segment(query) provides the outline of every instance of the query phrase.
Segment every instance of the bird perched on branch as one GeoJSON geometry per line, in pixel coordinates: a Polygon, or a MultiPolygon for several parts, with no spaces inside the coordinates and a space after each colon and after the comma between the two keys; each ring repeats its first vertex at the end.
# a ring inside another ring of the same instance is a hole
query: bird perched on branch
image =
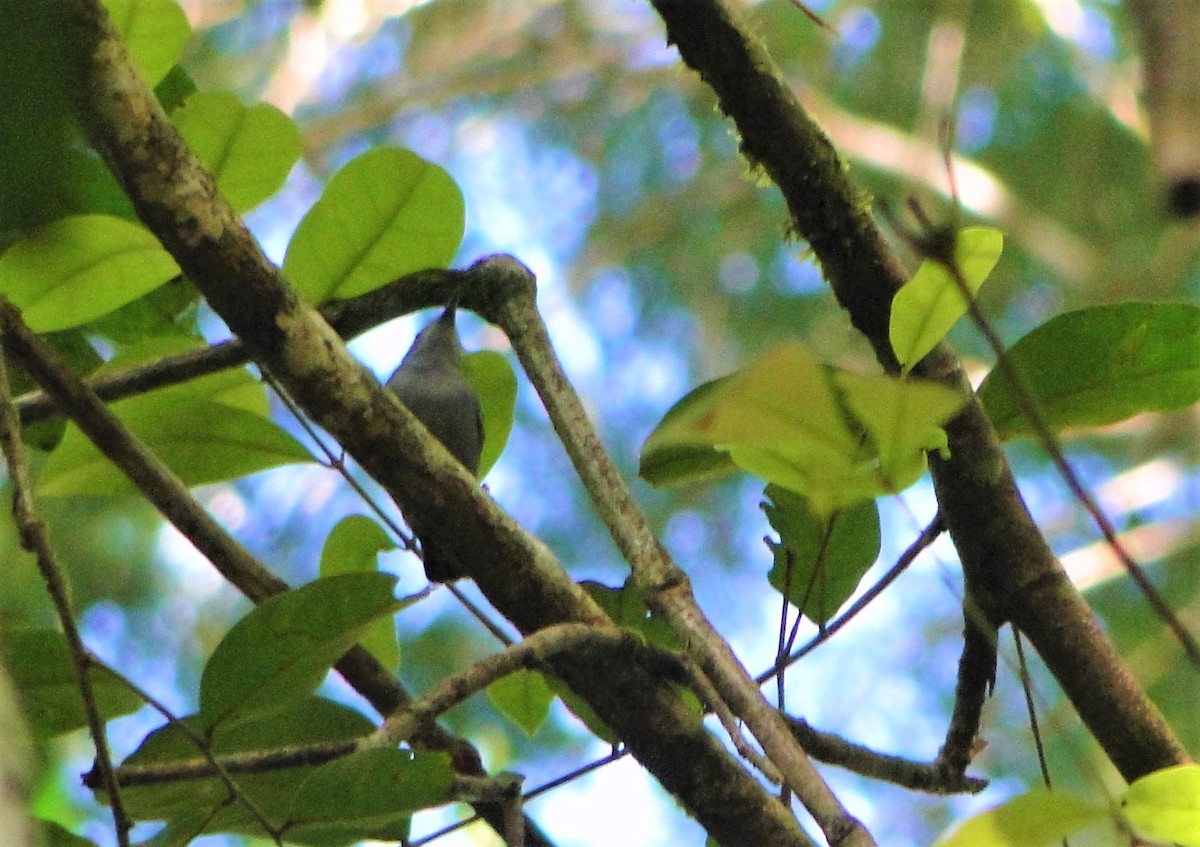
{"type": "MultiPolygon", "coordinates": [[[[483,444],[483,426],[480,402],[467,380],[462,367],[463,350],[456,327],[457,295],[446,307],[440,316],[421,331],[396,370],[387,381],[387,386],[466,469],[477,475],[483,444]]],[[[421,526],[411,525],[421,545],[427,579],[437,582],[448,582],[463,576],[463,569],[453,555],[430,544],[425,538],[421,526]]]]}

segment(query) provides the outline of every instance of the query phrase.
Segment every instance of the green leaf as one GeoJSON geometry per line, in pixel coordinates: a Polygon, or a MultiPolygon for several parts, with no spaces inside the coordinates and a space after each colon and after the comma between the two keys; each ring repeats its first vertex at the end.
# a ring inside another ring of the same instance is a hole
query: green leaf
{"type": "Polygon", "coordinates": [[[1106,804],[1090,802],[1071,795],[1042,788],[1036,789],[971,818],[955,829],[951,835],[936,842],[936,847],[1040,847],[1057,843],[1080,829],[1108,819],[1110,814],[1106,804]]]}
{"type": "MultiPolygon", "coordinates": [[[[319,573],[322,578],[344,573],[373,572],[378,569],[378,553],[397,548],[391,536],[379,523],[363,515],[350,515],[340,521],[331,531],[322,550],[319,573]]],[[[372,621],[363,633],[359,642],[387,668],[394,671],[399,666],[401,654],[394,621],[390,616],[372,621]]]]}
{"type": "Polygon", "coordinates": [[[145,82],[152,87],[158,84],[182,56],[191,32],[184,10],[172,0],[103,0],[116,27],[123,37],[132,59],[145,82]]]}
{"type": "Polygon", "coordinates": [[[165,112],[170,115],[198,90],[194,81],[188,73],[180,65],[174,65],[167,74],[154,88],[155,95],[165,112]]]}
{"type": "MultiPolygon", "coordinates": [[[[111,406],[118,417],[190,487],[227,480],[282,465],[311,461],[311,457],[298,442],[270,421],[252,412],[210,400],[184,397],[174,390],[121,400],[111,406]]],[[[41,496],[125,496],[137,493],[133,485],[72,423],[47,462],[38,480],[37,491],[41,496]]]]}
{"type": "Polygon", "coordinates": [[[0,12],[0,57],[0,180],[0,250],[18,233],[62,215],[62,209],[75,207],[81,188],[70,169],[69,152],[80,138],[71,102],[78,77],[68,69],[63,8],[43,3],[6,2],[0,12]]]}
{"type": "Polygon", "coordinates": [[[866,430],[877,456],[876,476],[881,484],[881,493],[895,493],[910,486],[924,472],[926,451],[936,451],[948,456],[947,440],[941,425],[955,414],[966,401],[965,397],[939,384],[911,379],[898,380],[884,375],[865,375],[839,371],[834,377],[843,399],[859,426],[866,430]]]}
{"type": "Polygon", "coordinates": [[[375,289],[402,275],[422,269],[447,266],[461,243],[465,222],[465,210],[461,191],[447,171],[407,150],[383,147],[364,154],[349,162],[330,179],[322,195],[300,223],[288,247],[283,268],[285,276],[313,303],[355,296],[375,289]]]}
{"type": "Polygon", "coordinates": [[[897,492],[913,482],[924,468],[924,450],[946,447],[940,426],[965,399],[938,385],[877,375],[853,374],[823,366],[802,343],[790,343],[776,348],[719,384],[711,383],[701,395],[694,392],[666,416],[649,438],[643,452],[643,467],[649,453],[700,446],[725,452],[741,468],[772,483],[806,495],[816,513],[825,515],[882,494],[897,492]]]}
{"type": "MultiPolygon", "coordinates": [[[[455,775],[449,754],[432,752],[415,754],[391,748],[365,750],[327,763],[312,773],[298,791],[285,828],[285,840],[326,845],[349,844],[367,838],[380,838],[382,831],[407,830],[407,819],[413,812],[450,801],[455,775]]],[[[388,840],[398,840],[400,833],[391,836],[388,840]]]]}
{"type": "Polygon", "coordinates": [[[592,580],[584,580],[579,583],[605,612],[616,625],[640,633],[650,643],[668,650],[678,650],[682,647],[678,637],[667,622],[652,613],[646,604],[640,591],[630,577],[621,588],[614,588],[592,580]]]}
{"type": "Polygon", "coordinates": [[[192,282],[182,275],[177,275],[163,285],[114,311],[92,321],[86,327],[94,337],[99,336],[111,343],[117,352],[144,342],[169,337],[195,343],[204,340],[197,327],[197,318],[203,298],[192,282]]]}
{"type": "Polygon", "coordinates": [[[517,389],[517,381],[515,372],[505,356],[496,351],[485,350],[465,354],[461,360],[465,379],[480,399],[484,428],[484,439],[478,474],[479,479],[484,478],[503,452],[512,429],[517,389]]]}
{"type": "MultiPolygon", "coordinates": [[[[1164,411],[1188,406],[1200,400],[1200,307],[1176,303],[1123,303],[1098,306],[1058,315],[1019,340],[1006,354],[1051,430],[1110,424],[1143,412],[1164,411]]],[[[1000,436],[1006,439],[1033,434],[1032,426],[1022,413],[1012,383],[998,367],[991,370],[977,393],[1000,436]]]]}
{"type": "Polygon", "coordinates": [[[548,716],[555,694],[541,674],[535,671],[522,669],[494,681],[486,689],[487,697],[498,712],[520,728],[529,736],[534,735],[548,716]]]}
{"type": "Polygon", "coordinates": [[[200,706],[207,728],[277,710],[314,692],[333,664],[357,641],[368,624],[379,617],[393,614],[400,606],[392,594],[397,577],[378,573],[355,573],[324,578],[266,600],[235,625],[218,646],[203,671],[200,689],[200,706]]]}
{"type": "Polygon", "coordinates": [[[1186,764],[1159,770],[1137,780],[1130,785],[1121,803],[1122,815],[1136,835],[1148,841],[1177,844],[1181,847],[1200,847],[1200,765],[1186,764]]]}
{"type": "Polygon", "coordinates": [[[719,450],[706,441],[689,439],[686,434],[696,421],[708,412],[714,402],[728,389],[735,374],[722,377],[700,385],[687,394],[670,409],[645,442],[640,456],[639,475],[654,486],[664,486],[715,479],[735,473],[739,470],[726,451],[719,450]]]}
{"type": "Polygon", "coordinates": [[[768,486],[765,492],[770,501],[762,505],[770,523],[780,536],[779,543],[767,541],[774,554],[774,564],[767,576],[771,585],[788,599],[801,613],[817,624],[827,623],[852,594],[878,555],[880,548],[880,531],[877,505],[874,501],[865,501],[823,518],[815,514],[802,496],[777,486],[768,486]]]}
{"type": "Polygon", "coordinates": [[[95,214],[61,218],[16,241],[0,258],[0,292],[21,309],[25,320],[36,332],[54,331],[80,325],[114,310],[155,289],[179,273],[178,265],[142,225],[106,215],[95,214]]]}
{"type": "Polygon", "coordinates": [[[236,210],[244,212],[256,206],[276,192],[300,157],[301,149],[299,131],[294,121],[274,106],[262,103],[247,107],[229,92],[202,92],[192,95],[170,116],[186,142],[215,175],[218,188],[236,210]]]}
{"type": "MultiPolygon", "coordinates": [[[[889,339],[898,360],[906,372],[936,346],[968,308],[958,282],[942,262],[927,257],[914,275],[896,294],[892,302],[889,339]]],[[[973,297],[999,260],[1003,247],[1003,236],[1000,231],[987,227],[968,227],[957,233],[955,245],[955,264],[973,297]]]]}
{"type": "Polygon", "coordinates": [[[603,741],[611,745],[619,744],[619,739],[613,731],[596,713],[588,702],[579,696],[560,678],[550,675],[546,675],[545,680],[550,687],[559,697],[571,713],[591,732],[603,741]]]}
{"type": "MultiPolygon", "coordinates": [[[[54,736],[86,726],[87,719],[74,668],[65,638],[61,632],[48,629],[17,629],[0,632],[0,652],[3,656],[3,664],[20,696],[23,713],[36,733],[43,736],[54,736]]],[[[107,720],[136,711],[144,704],[138,696],[107,673],[93,672],[90,677],[96,705],[101,716],[107,720]]]]}
{"type": "Polygon", "coordinates": [[[340,521],[330,532],[322,551],[319,570],[322,577],[343,573],[376,571],[378,553],[395,549],[396,545],[389,533],[378,522],[364,515],[350,515],[340,521]]]}
{"type": "MultiPolygon", "coordinates": [[[[375,728],[371,721],[349,707],[316,697],[308,697],[269,715],[211,728],[211,750],[217,755],[268,751],[299,745],[343,742],[366,736],[375,728]]],[[[122,787],[122,797],[130,814],[139,820],[167,820],[185,832],[199,814],[204,823],[203,832],[231,832],[263,836],[262,828],[240,803],[230,803],[228,788],[216,777],[122,787]]],[[[237,784],[277,827],[284,820],[303,781],[316,769],[315,765],[236,775],[237,784]]],[[[196,746],[176,725],[166,725],[152,732],[122,765],[158,765],[197,760],[203,755],[196,746]]],[[[209,727],[200,715],[192,715],[183,720],[193,731],[203,736],[209,727]]]]}

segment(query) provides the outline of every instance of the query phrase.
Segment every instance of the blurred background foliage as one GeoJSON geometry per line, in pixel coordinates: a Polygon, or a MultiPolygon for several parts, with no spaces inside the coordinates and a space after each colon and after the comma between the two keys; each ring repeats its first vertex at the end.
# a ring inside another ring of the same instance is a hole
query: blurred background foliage
{"type": "MultiPolygon", "coordinates": [[[[249,216],[251,226],[276,261],[298,219],[336,168],[360,151],[384,144],[405,145],[451,170],[468,199],[467,237],[458,265],[491,252],[512,252],[538,272],[543,307],[562,355],[619,464],[632,479],[641,442],[669,406],[693,385],[731,370],[781,338],[803,338],[827,360],[869,371],[877,366],[824,285],[803,244],[789,238],[779,194],[738,155],[736,134],[701,81],[681,66],[650,6],[622,0],[309,0],[182,0],[196,33],[183,64],[198,86],[274,103],[299,121],[306,154],[282,193],[249,216]]],[[[1167,221],[1146,146],[1135,41],[1121,5],[1107,0],[810,1],[834,32],[819,28],[787,0],[741,4],[795,90],[847,159],[852,175],[902,222],[911,197],[935,220],[983,221],[1006,231],[1006,253],[981,295],[985,312],[1009,344],[1051,315],[1087,305],[1130,299],[1193,299],[1200,287],[1200,228],[1167,221]],[[941,140],[947,117],[957,127],[954,168],[961,209],[952,206],[941,140]]],[[[70,571],[92,648],[181,711],[194,706],[198,663],[246,606],[140,504],[91,502],[47,515],[70,571]]],[[[788,704],[814,724],[888,751],[931,760],[944,730],[959,644],[961,590],[951,548],[943,541],[856,623],[790,673],[788,704]]],[[[1186,621],[1197,621],[1195,414],[1190,409],[1067,438],[1068,454],[1186,621]]],[[[664,541],[696,581],[697,593],[754,673],[771,666],[780,604],[764,579],[771,563],[758,483],[736,480],[714,486],[665,492],[636,487],[664,541]]],[[[1199,685],[1151,614],[1095,543],[1096,534],[1033,444],[1010,447],[1030,507],[1192,752],[1200,753],[1199,685]]],[[[522,383],[513,441],[487,483],[500,502],[555,549],[573,576],[619,585],[627,574],[586,502],[532,392],[522,383]]],[[[927,798],[837,772],[830,778],[882,844],[925,844],[952,820],[1010,795],[1038,774],[1008,640],[1000,684],[984,721],[985,749],[974,769],[994,782],[980,798],[927,798]]],[[[208,506],[274,568],[294,583],[313,578],[323,538],[339,517],[365,509],[331,470],[280,470],[202,492],[208,506]]],[[[703,836],[633,764],[624,762],[550,793],[528,809],[561,844],[701,844],[703,836]]],[[[447,724],[479,744],[489,768],[523,771],[531,788],[606,752],[561,708],[532,739],[507,725],[479,698],[447,715],[447,724]]],[[[417,690],[495,645],[443,590],[400,616],[403,680],[417,690]]],[[[1112,778],[1046,676],[1033,668],[1057,782],[1096,792],[1112,778]]],[[[79,763],[87,742],[75,736],[50,752],[40,807],[103,842],[111,836],[57,762],[79,763]]],[[[48,622],[35,574],[6,528],[1,541],[10,567],[0,604],[6,620],[48,622]]],[[[922,484],[884,506],[884,568],[935,511],[929,486],[922,484]]],[[[361,338],[352,348],[385,375],[404,352],[418,324],[404,319],[361,338]]],[[[977,379],[991,364],[983,343],[965,322],[951,336],[977,379]]],[[[506,349],[502,335],[475,319],[464,321],[468,348],[506,349]]],[[[416,561],[397,554],[384,561],[414,591],[424,584],[416,561]]],[[[138,717],[117,723],[117,747],[133,746],[154,721],[138,717]]],[[[915,269],[917,258],[892,228],[894,245],[915,269]]],[[[452,818],[443,812],[417,824],[423,833],[452,818]]],[[[214,337],[221,330],[202,312],[197,325],[214,337]]],[[[462,833],[438,843],[478,843],[462,833]]]]}

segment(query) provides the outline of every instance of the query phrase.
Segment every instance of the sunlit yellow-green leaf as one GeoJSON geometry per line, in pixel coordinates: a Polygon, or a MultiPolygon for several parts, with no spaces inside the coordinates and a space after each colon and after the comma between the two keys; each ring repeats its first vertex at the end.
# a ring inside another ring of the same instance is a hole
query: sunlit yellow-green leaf
{"type": "Polygon", "coordinates": [[[180,59],[191,33],[187,17],[180,5],[172,0],[103,0],[116,28],[121,34],[132,59],[145,82],[153,88],[180,59]]]}
{"type": "Polygon", "coordinates": [[[688,396],[667,415],[646,442],[641,463],[657,473],[651,482],[670,482],[707,463],[703,450],[724,453],[739,467],[774,484],[803,494],[820,516],[908,486],[923,471],[925,450],[945,448],[940,426],[964,400],[941,386],[884,376],[852,374],[821,364],[803,344],[789,343],[767,352],[746,368],[688,396]]]}
{"type": "Polygon", "coordinates": [[[1130,785],[1120,805],[1123,817],[1134,832],[1141,838],[1158,843],[1170,843],[1186,847],[1200,847],[1200,765],[1188,764],[1159,770],[1137,780],[1130,785]]]}
{"type": "Polygon", "coordinates": [[[288,247],[283,267],[285,275],[313,304],[354,296],[373,290],[402,275],[421,269],[447,266],[461,243],[465,222],[465,208],[461,191],[447,171],[410,151],[396,148],[378,148],[357,157],[332,176],[319,199],[300,222],[288,247]]]}
{"type": "Polygon", "coordinates": [[[191,95],[171,116],[185,141],[214,174],[220,191],[237,211],[246,211],[258,205],[279,189],[301,154],[299,131],[294,121],[275,107],[264,103],[245,106],[230,92],[201,92],[191,95]]]}
{"type": "MultiPolygon", "coordinates": [[[[893,298],[889,330],[889,339],[896,357],[904,369],[908,370],[933,349],[968,308],[959,283],[945,266],[935,259],[926,258],[914,275],[893,298]]],[[[976,294],[997,262],[1003,249],[1003,236],[1000,231],[987,227],[968,227],[957,233],[955,248],[955,265],[972,296],[976,294]]]]}
{"type": "Polygon", "coordinates": [[[936,847],[1042,847],[1058,843],[1079,830],[1109,818],[1110,814],[1107,804],[1088,801],[1071,795],[1042,788],[1036,788],[1031,791],[992,809],[974,816],[959,826],[948,836],[936,842],[936,847]]]}
{"type": "Polygon", "coordinates": [[[108,215],[94,214],[58,219],[17,240],[0,257],[0,292],[21,309],[25,321],[38,333],[74,327],[100,317],[157,288],[179,273],[177,264],[148,230],[139,224],[108,215]]]}
{"type": "Polygon", "coordinates": [[[878,474],[884,493],[898,492],[913,483],[924,470],[926,451],[946,452],[947,442],[942,426],[966,401],[966,397],[938,384],[911,379],[899,380],[883,375],[867,375],[841,371],[834,378],[845,401],[857,420],[868,432],[878,455],[878,474]]]}

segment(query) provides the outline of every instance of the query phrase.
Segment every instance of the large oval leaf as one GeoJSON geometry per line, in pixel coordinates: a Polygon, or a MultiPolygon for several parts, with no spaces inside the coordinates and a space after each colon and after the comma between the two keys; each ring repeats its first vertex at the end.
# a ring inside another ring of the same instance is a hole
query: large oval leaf
{"type": "MultiPolygon", "coordinates": [[[[213,728],[209,733],[211,750],[218,756],[307,744],[348,741],[367,735],[375,728],[369,719],[349,707],[316,697],[308,697],[265,716],[213,728]]],[[[240,803],[230,803],[228,787],[216,777],[123,786],[122,795],[128,813],[138,820],[166,820],[180,827],[199,815],[202,824],[195,832],[233,832],[266,837],[261,826],[240,803]]],[[[317,766],[299,766],[258,773],[239,773],[236,777],[239,787],[271,821],[281,822],[293,805],[298,787],[317,766]]],[[[202,755],[193,741],[174,723],[155,729],[122,764],[130,766],[151,766],[197,760],[202,755]]],[[[181,719],[195,732],[204,735],[208,728],[199,714],[181,719]]]]}
{"type": "Polygon", "coordinates": [[[206,728],[272,712],[305,698],[313,692],[336,661],[351,647],[371,620],[394,613],[401,606],[392,594],[397,577],[380,573],[349,573],[320,579],[262,602],[227,633],[206,665],[200,684],[200,709],[206,728]]]}
{"type": "MultiPolygon", "coordinates": [[[[937,345],[968,308],[959,283],[942,263],[933,259],[925,259],[912,278],[897,293],[892,301],[889,331],[889,340],[900,364],[906,372],[937,345]]],[[[1003,248],[1003,235],[998,230],[987,227],[968,227],[957,233],[955,244],[955,264],[971,294],[975,295],[999,259],[1003,248]]]]}
{"type": "MultiPolygon", "coordinates": [[[[1142,412],[1177,409],[1200,401],[1200,307],[1175,303],[1126,303],[1099,306],[1058,315],[1019,340],[1005,355],[1020,373],[1026,389],[1052,430],[1113,423],[1142,412]]],[[[994,368],[979,388],[979,397],[1002,439],[1034,434],[1032,425],[1021,412],[1016,393],[1000,368],[994,368]]]]}
{"type": "MultiPolygon", "coordinates": [[[[186,398],[181,401],[179,392],[171,391],[132,398],[113,404],[113,410],[137,437],[150,448],[190,487],[227,480],[281,465],[311,461],[310,455],[298,442],[272,422],[252,412],[206,399],[186,398]]],[[[131,482],[72,423],[44,467],[36,488],[41,496],[123,496],[137,493],[131,482]]]]}
{"type": "Polygon", "coordinates": [[[61,218],[14,242],[0,258],[0,292],[21,309],[26,322],[38,333],[75,327],[106,314],[155,289],[179,273],[179,267],[148,230],[141,225],[112,216],[97,214],[61,218]]]}
{"type": "MultiPolygon", "coordinates": [[[[322,578],[344,573],[374,572],[378,570],[378,556],[380,552],[396,549],[397,545],[386,529],[373,519],[364,515],[349,515],[336,524],[327,537],[321,553],[319,573],[322,578]]],[[[393,671],[399,667],[401,653],[394,620],[390,618],[380,618],[371,622],[361,635],[359,643],[378,659],[385,668],[393,671]]]]}
{"type": "Polygon", "coordinates": [[[185,141],[214,174],[220,191],[239,212],[255,207],[278,190],[299,158],[301,151],[299,131],[293,120],[272,105],[261,103],[246,107],[233,94],[225,92],[198,92],[190,97],[171,116],[185,141]]]}
{"type": "Polygon", "coordinates": [[[405,149],[385,148],[367,152],[347,164],[331,178],[320,198],[300,222],[286,253],[283,273],[313,303],[354,296],[373,290],[402,275],[421,269],[447,266],[461,243],[465,222],[465,206],[457,184],[444,169],[405,149]]]}

